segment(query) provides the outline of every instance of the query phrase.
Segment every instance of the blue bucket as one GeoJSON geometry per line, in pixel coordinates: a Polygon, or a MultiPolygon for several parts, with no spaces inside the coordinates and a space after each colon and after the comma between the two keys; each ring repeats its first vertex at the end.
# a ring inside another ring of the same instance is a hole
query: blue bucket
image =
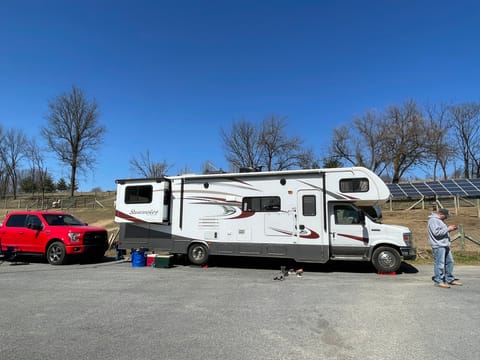
{"type": "Polygon", "coordinates": [[[132,267],[142,267],[146,266],[146,262],[145,251],[143,250],[136,250],[131,253],[131,257],[132,267]]]}

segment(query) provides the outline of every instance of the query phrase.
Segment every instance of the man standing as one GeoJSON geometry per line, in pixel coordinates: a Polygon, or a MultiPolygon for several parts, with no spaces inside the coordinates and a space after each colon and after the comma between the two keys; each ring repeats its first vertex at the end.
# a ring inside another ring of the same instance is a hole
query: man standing
{"type": "Polygon", "coordinates": [[[449,216],[449,211],[446,209],[441,209],[436,213],[432,213],[428,219],[428,234],[429,242],[431,246],[434,260],[434,278],[433,276],[434,285],[443,288],[450,288],[452,284],[459,286],[463,284],[457,280],[453,274],[454,262],[450,247],[451,242],[449,233],[457,229],[457,225],[447,225],[445,221],[449,216]]]}

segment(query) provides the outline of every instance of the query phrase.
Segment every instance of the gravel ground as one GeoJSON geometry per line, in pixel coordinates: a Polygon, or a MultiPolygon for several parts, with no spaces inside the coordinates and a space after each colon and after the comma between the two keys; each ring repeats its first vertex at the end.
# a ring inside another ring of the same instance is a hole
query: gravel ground
{"type": "Polygon", "coordinates": [[[443,289],[432,286],[432,265],[413,267],[405,264],[401,272],[395,275],[379,275],[367,264],[336,263],[332,265],[304,266],[304,276],[289,275],[282,281],[272,279],[279,274],[281,262],[258,260],[222,260],[203,268],[180,264],[168,269],[132,267],[129,262],[117,262],[106,259],[104,263],[52,266],[42,261],[26,263],[4,263],[0,265],[0,359],[51,359],[204,359],[273,359],[474,359],[480,351],[480,313],[477,308],[480,291],[480,266],[457,266],[456,273],[465,286],[443,289]]]}

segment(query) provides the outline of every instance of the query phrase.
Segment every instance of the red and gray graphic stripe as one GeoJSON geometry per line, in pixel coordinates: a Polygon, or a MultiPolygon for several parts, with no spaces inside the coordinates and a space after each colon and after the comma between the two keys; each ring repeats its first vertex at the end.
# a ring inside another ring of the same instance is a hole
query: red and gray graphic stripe
{"type": "Polygon", "coordinates": [[[347,234],[337,233],[337,235],[348,238],[353,240],[360,241],[364,243],[368,243],[369,239],[364,237],[352,235],[351,234],[347,234]]]}

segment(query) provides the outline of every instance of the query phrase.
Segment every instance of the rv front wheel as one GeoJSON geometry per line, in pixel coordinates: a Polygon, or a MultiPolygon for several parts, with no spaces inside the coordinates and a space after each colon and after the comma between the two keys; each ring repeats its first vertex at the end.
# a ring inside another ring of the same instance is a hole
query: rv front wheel
{"type": "Polygon", "coordinates": [[[372,258],[372,262],[377,271],[387,273],[392,272],[396,272],[400,267],[401,263],[401,259],[399,254],[397,250],[393,248],[384,246],[386,247],[380,247],[375,250],[372,258]]]}
{"type": "Polygon", "coordinates": [[[190,262],[197,265],[201,265],[205,264],[208,260],[208,251],[207,247],[203,244],[199,243],[195,243],[189,247],[188,253],[188,257],[190,262]]]}

